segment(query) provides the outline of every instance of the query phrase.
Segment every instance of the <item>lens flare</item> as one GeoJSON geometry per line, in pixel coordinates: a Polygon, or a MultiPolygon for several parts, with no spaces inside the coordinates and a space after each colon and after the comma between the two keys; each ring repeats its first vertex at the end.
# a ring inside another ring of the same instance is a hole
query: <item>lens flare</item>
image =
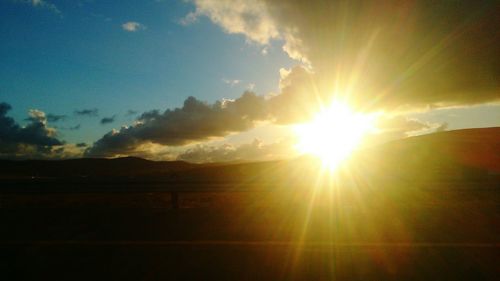
{"type": "Polygon", "coordinates": [[[324,165],[333,170],[357,148],[361,144],[364,137],[370,133],[376,131],[375,124],[377,114],[365,114],[352,111],[348,105],[340,102],[334,102],[329,106],[323,109],[315,116],[311,122],[297,125],[294,128],[298,141],[295,148],[301,153],[313,155],[321,159],[324,165]]]}

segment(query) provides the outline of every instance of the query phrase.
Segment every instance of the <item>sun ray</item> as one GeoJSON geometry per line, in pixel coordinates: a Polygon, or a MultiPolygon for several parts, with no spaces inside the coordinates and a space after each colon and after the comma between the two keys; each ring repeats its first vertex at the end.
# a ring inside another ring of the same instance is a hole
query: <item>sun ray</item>
{"type": "Polygon", "coordinates": [[[310,154],[320,158],[325,166],[333,170],[357,148],[361,143],[364,137],[369,133],[376,131],[375,124],[377,114],[366,114],[354,112],[344,103],[335,101],[328,106],[322,109],[314,118],[311,122],[297,125],[294,128],[298,141],[295,148],[300,152],[306,154],[310,154]]]}

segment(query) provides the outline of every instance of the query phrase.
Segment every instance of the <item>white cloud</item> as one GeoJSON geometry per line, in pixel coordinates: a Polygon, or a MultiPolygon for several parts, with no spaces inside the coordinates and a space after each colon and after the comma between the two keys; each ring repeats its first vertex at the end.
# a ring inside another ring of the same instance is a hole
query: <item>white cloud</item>
{"type": "Polygon", "coordinates": [[[260,161],[282,159],[294,157],[298,155],[296,151],[293,147],[293,142],[284,140],[280,140],[275,142],[266,144],[262,141],[258,139],[255,139],[251,142],[238,145],[228,143],[224,143],[218,146],[213,146],[200,144],[187,149],[178,155],[177,159],[195,163],[214,162],[241,161],[260,161]]]}
{"type": "Polygon", "coordinates": [[[223,78],[222,81],[222,82],[231,86],[231,87],[239,84],[243,81],[242,80],[234,79],[227,79],[223,78]]]}
{"type": "Polygon", "coordinates": [[[128,32],[135,32],[137,31],[146,29],[146,26],[140,23],[132,21],[127,22],[122,24],[122,29],[128,32]]]}
{"type": "Polygon", "coordinates": [[[445,2],[437,2],[435,6],[426,5],[426,1],[417,0],[411,10],[408,3],[399,5],[381,5],[376,1],[358,1],[354,4],[344,1],[302,0],[192,0],[196,8],[184,18],[184,23],[194,23],[198,17],[206,17],[228,34],[241,34],[249,41],[263,46],[261,53],[265,54],[271,40],[278,39],[283,43],[282,49],[292,58],[304,65],[312,72],[311,79],[304,81],[315,86],[311,95],[336,93],[347,96],[356,105],[397,112],[405,112],[428,108],[459,106],[468,106],[487,103],[498,103],[500,86],[496,78],[499,74],[500,58],[497,54],[498,40],[494,0],[479,6],[474,2],[465,2],[450,9],[445,2]],[[469,21],[463,14],[476,14],[469,21]],[[442,15],[435,17],[436,10],[442,11],[442,15]]]}
{"type": "Polygon", "coordinates": [[[42,8],[46,9],[56,14],[61,14],[61,12],[57,7],[57,6],[47,1],[43,0],[18,0],[17,2],[28,4],[32,5],[33,7],[42,8]]]}
{"type": "Polygon", "coordinates": [[[198,19],[198,15],[194,12],[190,12],[184,17],[179,20],[179,24],[186,26],[195,23],[198,19]]]}
{"type": "Polygon", "coordinates": [[[213,22],[222,27],[225,32],[232,34],[244,34],[248,40],[262,44],[268,44],[269,40],[274,38],[278,38],[279,34],[264,2],[260,1],[234,0],[193,0],[196,6],[196,10],[187,14],[184,18],[180,20],[181,24],[186,25],[196,22],[199,16],[207,16],[213,22]]]}

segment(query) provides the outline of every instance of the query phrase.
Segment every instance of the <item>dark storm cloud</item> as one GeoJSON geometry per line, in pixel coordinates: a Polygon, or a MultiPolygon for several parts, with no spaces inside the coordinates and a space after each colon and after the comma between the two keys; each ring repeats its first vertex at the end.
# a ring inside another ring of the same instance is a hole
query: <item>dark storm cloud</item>
{"type": "Polygon", "coordinates": [[[65,115],[63,115],[49,114],[51,113],[47,114],[47,121],[50,122],[54,122],[63,121],[67,119],[67,116],[65,115]]]}
{"type": "Polygon", "coordinates": [[[89,146],[85,143],[78,143],[77,142],[76,147],[81,148],[83,148],[89,146]]]}
{"type": "Polygon", "coordinates": [[[0,103],[0,157],[9,157],[24,156],[28,154],[35,155],[40,155],[46,153],[50,153],[53,147],[63,145],[63,142],[57,138],[55,129],[47,126],[47,119],[44,112],[37,110],[30,110],[28,119],[29,123],[23,127],[16,123],[14,119],[7,116],[8,111],[11,110],[11,106],[6,103],[0,103]]]}
{"type": "Polygon", "coordinates": [[[75,115],[79,116],[83,116],[96,117],[98,116],[98,109],[83,109],[81,110],[76,110],[74,111],[75,115]]]}
{"type": "Polygon", "coordinates": [[[101,125],[109,124],[114,122],[115,120],[115,116],[110,116],[112,117],[106,117],[101,119],[100,122],[101,125]]]}
{"type": "Polygon", "coordinates": [[[210,104],[205,103],[192,97],[186,99],[182,108],[177,108],[173,110],[168,109],[164,112],[154,111],[146,112],[139,116],[134,125],[111,131],[95,142],[93,146],[87,150],[86,154],[90,156],[111,156],[119,154],[125,154],[133,152],[137,146],[146,143],[152,143],[164,145],[181,145],[196,141],[205,140],[212,137],[224,136],[232,132],[239,132],[247,130],[253,127],[255,121],[267,119],[266,102],[263,97],[258,96],[251,92],[245,92],[241,97],[235,100],[225,100],[210,104]]]}

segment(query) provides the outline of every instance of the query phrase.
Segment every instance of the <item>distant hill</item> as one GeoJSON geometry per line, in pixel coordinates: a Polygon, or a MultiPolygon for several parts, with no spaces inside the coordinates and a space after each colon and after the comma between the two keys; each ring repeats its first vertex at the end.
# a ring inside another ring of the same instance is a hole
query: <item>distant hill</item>
{"type": "MultiPolygon", "coordinates": [[[[131,157],[112,159],[96,159],[88,158],[68,160],[0,160],[0,180],[6,181],[27,180],[85,180],[108,181],[165,181],[188,182],[295,182],[302,181],[310,183],[309,175],[317,173],[321,166],[320,161],[304,156],[290,160],[244,163],[195,164],[180,161],[152,161],[131,157]]],[[[351,169],[363,175],[382,178],[431,179],[437,178],[470,179],[497,176],[500,171],[500,127],[493,128],[470,129],[442,132],[398,140],[358,151],[348,163],[351,169]]]]}
{"type": "Polygon", "coordinates": [[[107,178],[117,178],[152,177],[150,176],[164,175],[178,171],[190,169],[198,165],[180,161],[152,161],[135,157],[125,157],[123,158],[108,159],[96,158],[88,158],[64,160],[0,160],[0,179],[27,178],[107,178]]]}
{"type": "Polygon", "coordinates": [[[500,127],[489,128],[467,129],[434,133],[426,135],[411,137],[383,144],[373,148],[359,151],[356,156],[359,165],[376,167],[376,172],[396,175],[408,178],[422,178],[429,177],[462,179],[484,177],[490,175],[498,175],[500,171],[500,127]]]}

